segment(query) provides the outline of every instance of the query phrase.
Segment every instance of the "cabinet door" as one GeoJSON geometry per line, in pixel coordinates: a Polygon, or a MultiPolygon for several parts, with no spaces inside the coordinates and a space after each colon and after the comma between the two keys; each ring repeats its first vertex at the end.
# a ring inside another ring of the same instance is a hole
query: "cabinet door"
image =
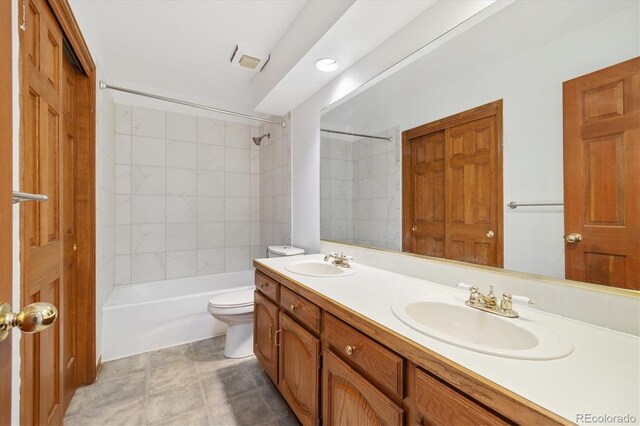
{"type": "Polygon", "coordinates": [[[320,341],[291,319],[281,311],[279,315],[280,326],[278,339],[279,351],[279,375],[278,388],[303,425],[317,425],[319,410],[319,361],[320,341]]]}
{"type": "Polygon", "coordinates": [[[487,409],[420,369],[416,369],[415,384],[415,393],[417,421],[418,425],[461,425],[465,424],[493,426],[510,424],[487,409]]]}
{"type": "Polygon", "coordinates": [[[324,423],[330,425],[401,425],[403,418],[403,410],[370,383],[352,369],[331,352],[327,350],[323,370],[323,415],[324,423]]]}
{"type": "Polygon", "coordinates": [[[253,335],[254,349],[254,353],[268,375],[274,383],[277,383],[277,364],[278,360],[277,353],[277,348],[275,344],[275,333],[278,328],[278,310],[277,306],[262,295],[258,291],[254,291],[254,331],[253,335]]]}

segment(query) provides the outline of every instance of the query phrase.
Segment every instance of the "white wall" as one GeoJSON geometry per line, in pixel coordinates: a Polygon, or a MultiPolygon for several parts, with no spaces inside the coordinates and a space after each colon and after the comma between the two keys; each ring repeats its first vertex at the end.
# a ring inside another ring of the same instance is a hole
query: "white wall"
{"type": "Polygon", "coordinates": [[[259,149],[250,139],[258,133],[258,127],[191,115],[117,104],[115,140],[116,166],[116,285],[171,279],[250,269],[253,257],[263,257],[260,242],[260,222],[259,149]]]}
{"type": "MultiPolygon", "coordinates": [[[[115,220],[116,198],[116,187],[115,114],[115,105],[109,92],[96,89],[96,222],[96,360],[100,359],[102,352],[102,308],[114,286],[115,278],[115,254],[116,224],[115,220]]],[[[97,65],[97,81],[102,78],[102,70],[97,65]]]]}
{"type": "MultiPolygon", "coordinates": [[[[536,202],[563,201],[562,115],[562,82],[636,56],[640,53],[638,38],[630,36],[638,30],[638,2],[581,3],[563,2],[548,3],[543,7],[535,2],[516,2],[420,59],[324,115],[323,126],[366,133],[374,133],[397,124],[402,131],[499,99],[503,99],[504,167],[504,201],[536,202]]],[[[564,213],[562,208],[520,208],[514,211],[503,205],[505,246],[504,255],[506,269],[535,273],[560,278],[564,277],[564,213]]]]}

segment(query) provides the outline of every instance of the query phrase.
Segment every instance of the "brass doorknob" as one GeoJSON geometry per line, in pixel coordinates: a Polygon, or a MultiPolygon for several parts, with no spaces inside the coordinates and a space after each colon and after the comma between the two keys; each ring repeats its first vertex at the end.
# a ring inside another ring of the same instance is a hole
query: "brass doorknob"
{"type": "Polygon", "coordinates": [[[415,225],[411,227],[411,230],[415,232],[416,230],[417,232],[417,226],[415,225]]]}
{"type": "Polygon", "coordinates": [[[345,351],[350,357],[355,352],[356,348],[355,346],[347,345],[345,349],[345,351]]]}
{"type": "Polygon", "coordinates": [[[490,238],[493,238],[495,234],[494,231],[490,230],[489,229],[486,233],[486,236],[490,238]]]}
{"type": "Polygon", "coordinates": [[[290,309],[292,312],[299,307],[297,304],[291,304],[290,307],[290,309]]]}
{"type": "Polygon", "coordinates": [[[58,312],[55,306],[51,304],[42,302],[37,302],[27,306],[19,313],[13,313],[9,304],[3,302],[0,306],[0,341],[4,340],[12,327],[16,327],[25,333],[34,333],[42,331],[54,323],[57,318],[58,312]]]}
{"type": "Polygon", "coordinates": [[[582,238],[581,234],[576,233],[572,233],[565,237],[565,241],[566,239],[567,243],[574,244],[579,242],[583,239],[582,238]]]}

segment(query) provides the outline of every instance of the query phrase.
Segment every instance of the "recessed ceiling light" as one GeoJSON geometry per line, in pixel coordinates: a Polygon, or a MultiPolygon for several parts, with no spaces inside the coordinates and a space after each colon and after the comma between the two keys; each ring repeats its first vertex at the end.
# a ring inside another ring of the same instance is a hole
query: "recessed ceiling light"
{"type": "Polygon", "coordinates": [[[330,72],[335,71],[338,67],[339,65],[337,60],[336,59],[326,58],[320,58],[322,59],[318,59],[315,63],[315,67],[320,71],[325,72],[330,72]]]}

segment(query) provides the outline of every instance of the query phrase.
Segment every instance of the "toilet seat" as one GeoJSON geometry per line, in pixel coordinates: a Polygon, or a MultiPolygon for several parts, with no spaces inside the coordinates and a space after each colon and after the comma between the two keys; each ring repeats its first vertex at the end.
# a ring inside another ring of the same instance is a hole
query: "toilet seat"
{"type": "Polygon", "coordinates": [[[211,297],[209,303],[210,306],[223,308],[228,307],[236,307],[252,305],[254,300],[253,291],[253,287],[243,287],[245,288],[236,289],[219,293],[211,297]]]}

